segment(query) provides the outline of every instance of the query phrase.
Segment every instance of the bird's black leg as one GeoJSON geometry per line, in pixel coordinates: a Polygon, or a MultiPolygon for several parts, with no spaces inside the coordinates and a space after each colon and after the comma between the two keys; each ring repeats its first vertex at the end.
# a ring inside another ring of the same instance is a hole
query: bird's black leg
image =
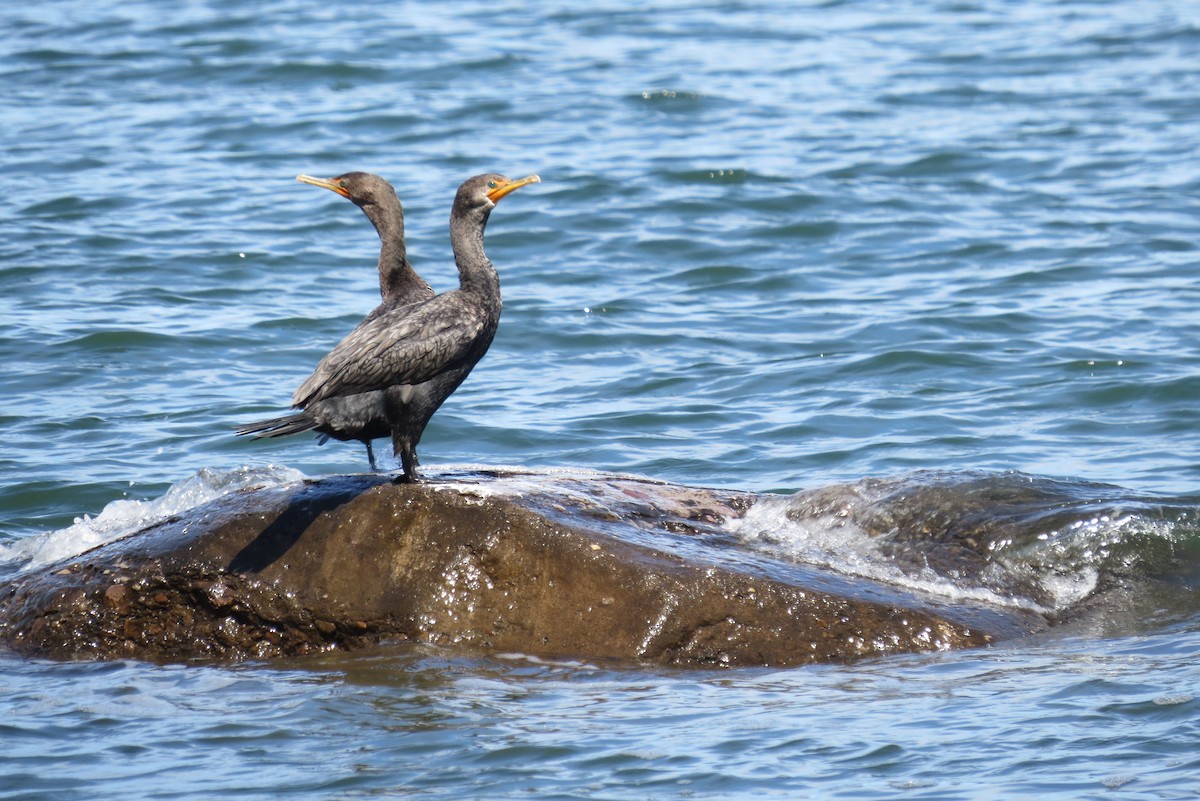
{"type": "Polygon", "coordinates": [[[409,443],[404,443],[399,450],[398,456],[400,457],[403,470],[402,475],[395,479],[395,483],[416,483],[420,480],[416,470],[418,462],[416,456],[415,449],[409,443]]]}
{"type": "Polygon", "coordinates": [[[378,470],[373,451],[373,448],[370,440],[365,440],[364,444],[365,444],[371,472],[377,472],[378,470]]]}

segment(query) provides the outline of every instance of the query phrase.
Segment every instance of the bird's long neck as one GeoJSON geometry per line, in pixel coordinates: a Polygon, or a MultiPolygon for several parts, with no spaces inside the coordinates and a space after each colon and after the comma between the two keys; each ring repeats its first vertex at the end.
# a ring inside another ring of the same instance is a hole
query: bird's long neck
{"type": "Polygon", "coordinates": [[[486,298],[493,299],[498,307],[500,298],[500,286],[498,274],[484,251],[484,232],[491,209],[475,207],[465,212],[456,206],[452,211],[450,225],[452,246],[460,279],[460,288],[464,291],[478,294],[486,298]]]}
{"type": "Polygon", "coordinates": [[[434,294],[431,288],[415,271],[407,259],[404,226],[403,211],[398,199],[389,202],[364,207],[364,212],[375,226],[381,242],[378,266],[381,298],[385,301],[409,298],[417,299],[434,294]]]}

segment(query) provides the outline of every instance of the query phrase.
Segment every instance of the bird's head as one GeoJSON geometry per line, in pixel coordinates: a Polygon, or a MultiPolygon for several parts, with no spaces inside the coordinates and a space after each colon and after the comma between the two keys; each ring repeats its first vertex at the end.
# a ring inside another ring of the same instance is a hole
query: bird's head
{"type": "Polygon", "coordinates": [[[350,200],[360,207],[377,204],[384,196],[396,197],[395,190],[387,180],[375,174],[355,171],[326,179],[303,175],[296,176],[299,182],[327,189],[350,200]]]}
{"type": "Polygon", "coordinates": [[[526,185],[540,182],[539,176],[532,175],[519,179],[511,179],[502,175],[489,173],[476,176],[465,181],[459,188],[455,202],[456,206],[469,208],[480,207],[489,210],[494,207],[499,200],[508,194],[526,185]]]}

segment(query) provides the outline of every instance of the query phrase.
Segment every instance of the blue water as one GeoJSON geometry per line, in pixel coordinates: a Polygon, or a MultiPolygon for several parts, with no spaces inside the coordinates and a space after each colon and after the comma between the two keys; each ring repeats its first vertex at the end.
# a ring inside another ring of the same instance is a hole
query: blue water
{"type": "MultiPolygon", "coordinates": [[[[749,2],[358,4],[196,2],[172,4],[61,1],[0,7],[0,364],[0,546],[70,539],[97,517],[135,519],[144,505],[199,482],[232,485],[238,475],[320,475],[366,469],[362,447],[300,438],[262,442],[232,437],[235,425],[279,412],[313,365],[376,302],[375,236],[355,207],[293,178],[369,169],[391,179],[406,206],[410,257],[436,289],[454,285],[445,221],[456,185],[475,172],[540,173],[544,182],[507,197],[492,215],[486,244],[505,287],[502,325],[488,356],[432,422],[420,449],[427,470],[460,463],[627,471],[683,483],[787,493],[919,470],[996,472],[1117,485],[1137,497],[1195,496],[1200,478],[1200,284],[1200,7],[1191,2],[749,2]]],[[[0,798],[723,798],[1196,798],[1200,617],[1180,613],[1200,584],[1192,510],[1169,532],[1176,613],[1143,624],[1054,634],[982,650],[783,671],[682,672],[411,650],[250,665],[49,664],[0,654],[0,798]]]]}

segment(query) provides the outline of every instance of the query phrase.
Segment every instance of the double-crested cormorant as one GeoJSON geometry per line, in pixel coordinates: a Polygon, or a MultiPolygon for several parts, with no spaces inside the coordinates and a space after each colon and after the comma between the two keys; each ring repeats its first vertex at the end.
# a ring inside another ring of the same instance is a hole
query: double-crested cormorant
{"type": "Polygon", "coordinates": [[[320,401],[383,389],[395,455],[401,460],[404,482],[417,481],[416,447],[427,423],[442,402],[458,387],[490,346],[498,324],[501,307],[499,277],[483,249],[484,230],[491,211],[502,197],[523,186],[541,180],[535,174],[516,181],[497,174],[484,174],[467,180],[459,188],[450,215],[451,240],[460,280],[459,288],[416,303],[396,306],[369,316],[320,361],[315,371],[293,394],[293,406],[306,410],[320,401]]]}
{"type": "MultiPolygon", "coordinates": [[[[377,316],[392,308],[433,298],[436,293],[411,266],[406,257],[403,208],[392,185],[380,176],[363,172],[350,172],[327,180],[300,174],[297,181],[328,189],[349,199],[359,206],[377,230],[381,243],[378,267],[381,303],[367,318],[377,316]]],[[[283,436],[311,430],[319,432],[321,445],[331,437],[343,441],[357,440],[364,443],[372,471],[376,466],[371,440],[391,435],[383,390],[375,390],[357,394],[331,398],[311,404],[298,413],[246,425],[237,430],[238,435],[252,434],[259,438],[283,436]]]]}

